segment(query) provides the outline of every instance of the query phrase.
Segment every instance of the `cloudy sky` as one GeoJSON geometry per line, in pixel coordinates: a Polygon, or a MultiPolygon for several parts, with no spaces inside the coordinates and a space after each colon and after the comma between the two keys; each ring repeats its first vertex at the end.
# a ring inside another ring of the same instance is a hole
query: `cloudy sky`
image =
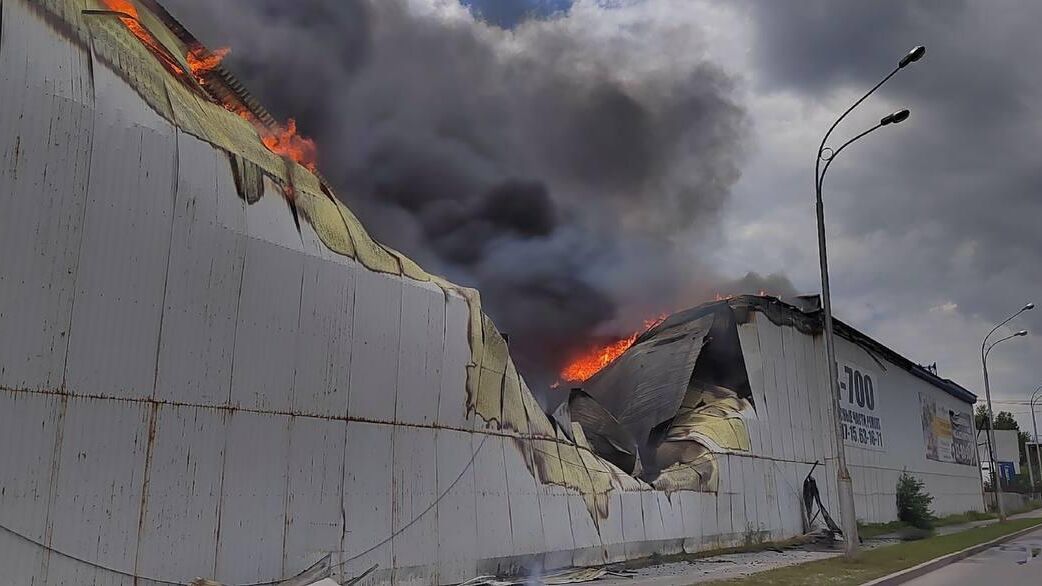
{"type": "MultiPolygon", "coordinates": [[[[983,395],[979,355],[981,337],[995,324],[1029,301],[1041,302],[1042,188],[1042,82],[1032,60],[1042,53],[1042,4],[1029,0],[996,2],[601,0],[365,0],[322,2],[168,0],[171,10],[208,45],[231,44],[230,66],[281,116],[295,116],[323,149],[323,170],[379,236],[453,278],[481,287],[493,318],[524,338],[622,333],[652,312],[693,305],[711,294],[762,285],[810,293],[819,291],[812,182],[816,145],[834,118],[892,68],[912,45],[927,45],[927,57],[897,75],[838,129],[837,140],[850,137],[897,108],[911,108],[911,119],[867,137],[836,160],[825,189],[836,315],[921,364],[937,363],[940,373],[983,395]],[[501,205],[522,200],[518,210],[501,205]]],[[[1042,380],[1042,309],[1015,322],[1036,333],[1004,343],[990,358],[995,399],[1022,402],[1042,380]]],[[[1010,409],[1029,430],[1028,406],[1000,402],[995,409],[1010,409]]],[[[532,365],[546,362],[534,349],[532,365]]]]}

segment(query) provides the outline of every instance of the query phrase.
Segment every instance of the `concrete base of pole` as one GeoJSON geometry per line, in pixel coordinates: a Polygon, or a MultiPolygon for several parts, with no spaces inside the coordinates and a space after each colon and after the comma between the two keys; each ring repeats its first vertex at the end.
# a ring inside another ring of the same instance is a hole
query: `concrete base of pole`
{"type": "Polygon", "coordinates": [[[839,497],[843,532],[845,537],[844,554],[849,560],[857,556],[859,545],[859,540],[857,523],[854,504],[854,498],[852,481],[848,473],[844,474],[841,470],[839,480],[839,497]]]}

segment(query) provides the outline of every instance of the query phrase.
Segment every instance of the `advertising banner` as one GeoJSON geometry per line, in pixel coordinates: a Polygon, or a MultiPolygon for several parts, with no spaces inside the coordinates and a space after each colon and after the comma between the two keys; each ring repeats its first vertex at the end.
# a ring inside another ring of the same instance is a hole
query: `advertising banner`
{"type": "Polygon", "coordinates": [[[975,456],[972,415],[968,412],[947,409],[927,393],[921,391],[919,395],[921,407],[922,424],[926,448],[926,458],[936,461],[969,465],[975,465],[975,456]]]}
{"type": "Polygon", "coordinates": [[[845,444],[884,452],[885,446],[883,425],[880,416],[880,390],[877,385],[878,377],[875,371],[850,363],[838,363],[839,374],[840,412],[845,444]]]}

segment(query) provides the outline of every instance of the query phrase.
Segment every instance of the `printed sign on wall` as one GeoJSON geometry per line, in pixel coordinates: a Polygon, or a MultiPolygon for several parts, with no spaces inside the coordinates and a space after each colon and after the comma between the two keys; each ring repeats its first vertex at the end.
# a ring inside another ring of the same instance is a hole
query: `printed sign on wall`
{"type": "Polygon", "coordinates": [[[844,439],[847,444],[859,447],[881,451],[885,451],[884,432],[880,415],[880,391],[877,385],[878,379],[875,372],[851,363],[838,363],[841,420],[844,439]]]}
{"type": "Polygon", "coordinates": [[[920,391],[919,395],[921,407],[922,424],[926,448],[926,458],[937,461],[969,465],[975,465],[975,457],[972,415],[968,412],[958,411],[947,409],[927,393],[920,391]]]}

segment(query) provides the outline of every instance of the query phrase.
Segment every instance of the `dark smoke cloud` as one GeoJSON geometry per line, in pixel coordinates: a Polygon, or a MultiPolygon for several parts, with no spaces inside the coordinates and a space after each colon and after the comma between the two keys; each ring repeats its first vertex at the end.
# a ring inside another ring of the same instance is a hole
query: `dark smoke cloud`
{"type": "Polygon", "coordinates": [[[746,124],[731,78],[703,56],[695,19],[679,8],[671,14],[637,8],[606,11],[584,2],[551,20],[530,20],[509,31],[483,23],[458,3],[431,0],[169,0],[170,10],[207,44],[233,47],[227,64],[276,115],[296,118],[302,131],[318,140],[323,173],[378,238],[409,254],[428,269],[481,290],[487,311],[507,333],[522,371],[536,384],[549,382],[571,349],[591,336],[624,331],[651,315],[705,299],[688,297],[693,290],[709,291],[713,276],[697,258],[702,234],[710,234],[739,172],[735,162],[742,151],[746,124]]]}

